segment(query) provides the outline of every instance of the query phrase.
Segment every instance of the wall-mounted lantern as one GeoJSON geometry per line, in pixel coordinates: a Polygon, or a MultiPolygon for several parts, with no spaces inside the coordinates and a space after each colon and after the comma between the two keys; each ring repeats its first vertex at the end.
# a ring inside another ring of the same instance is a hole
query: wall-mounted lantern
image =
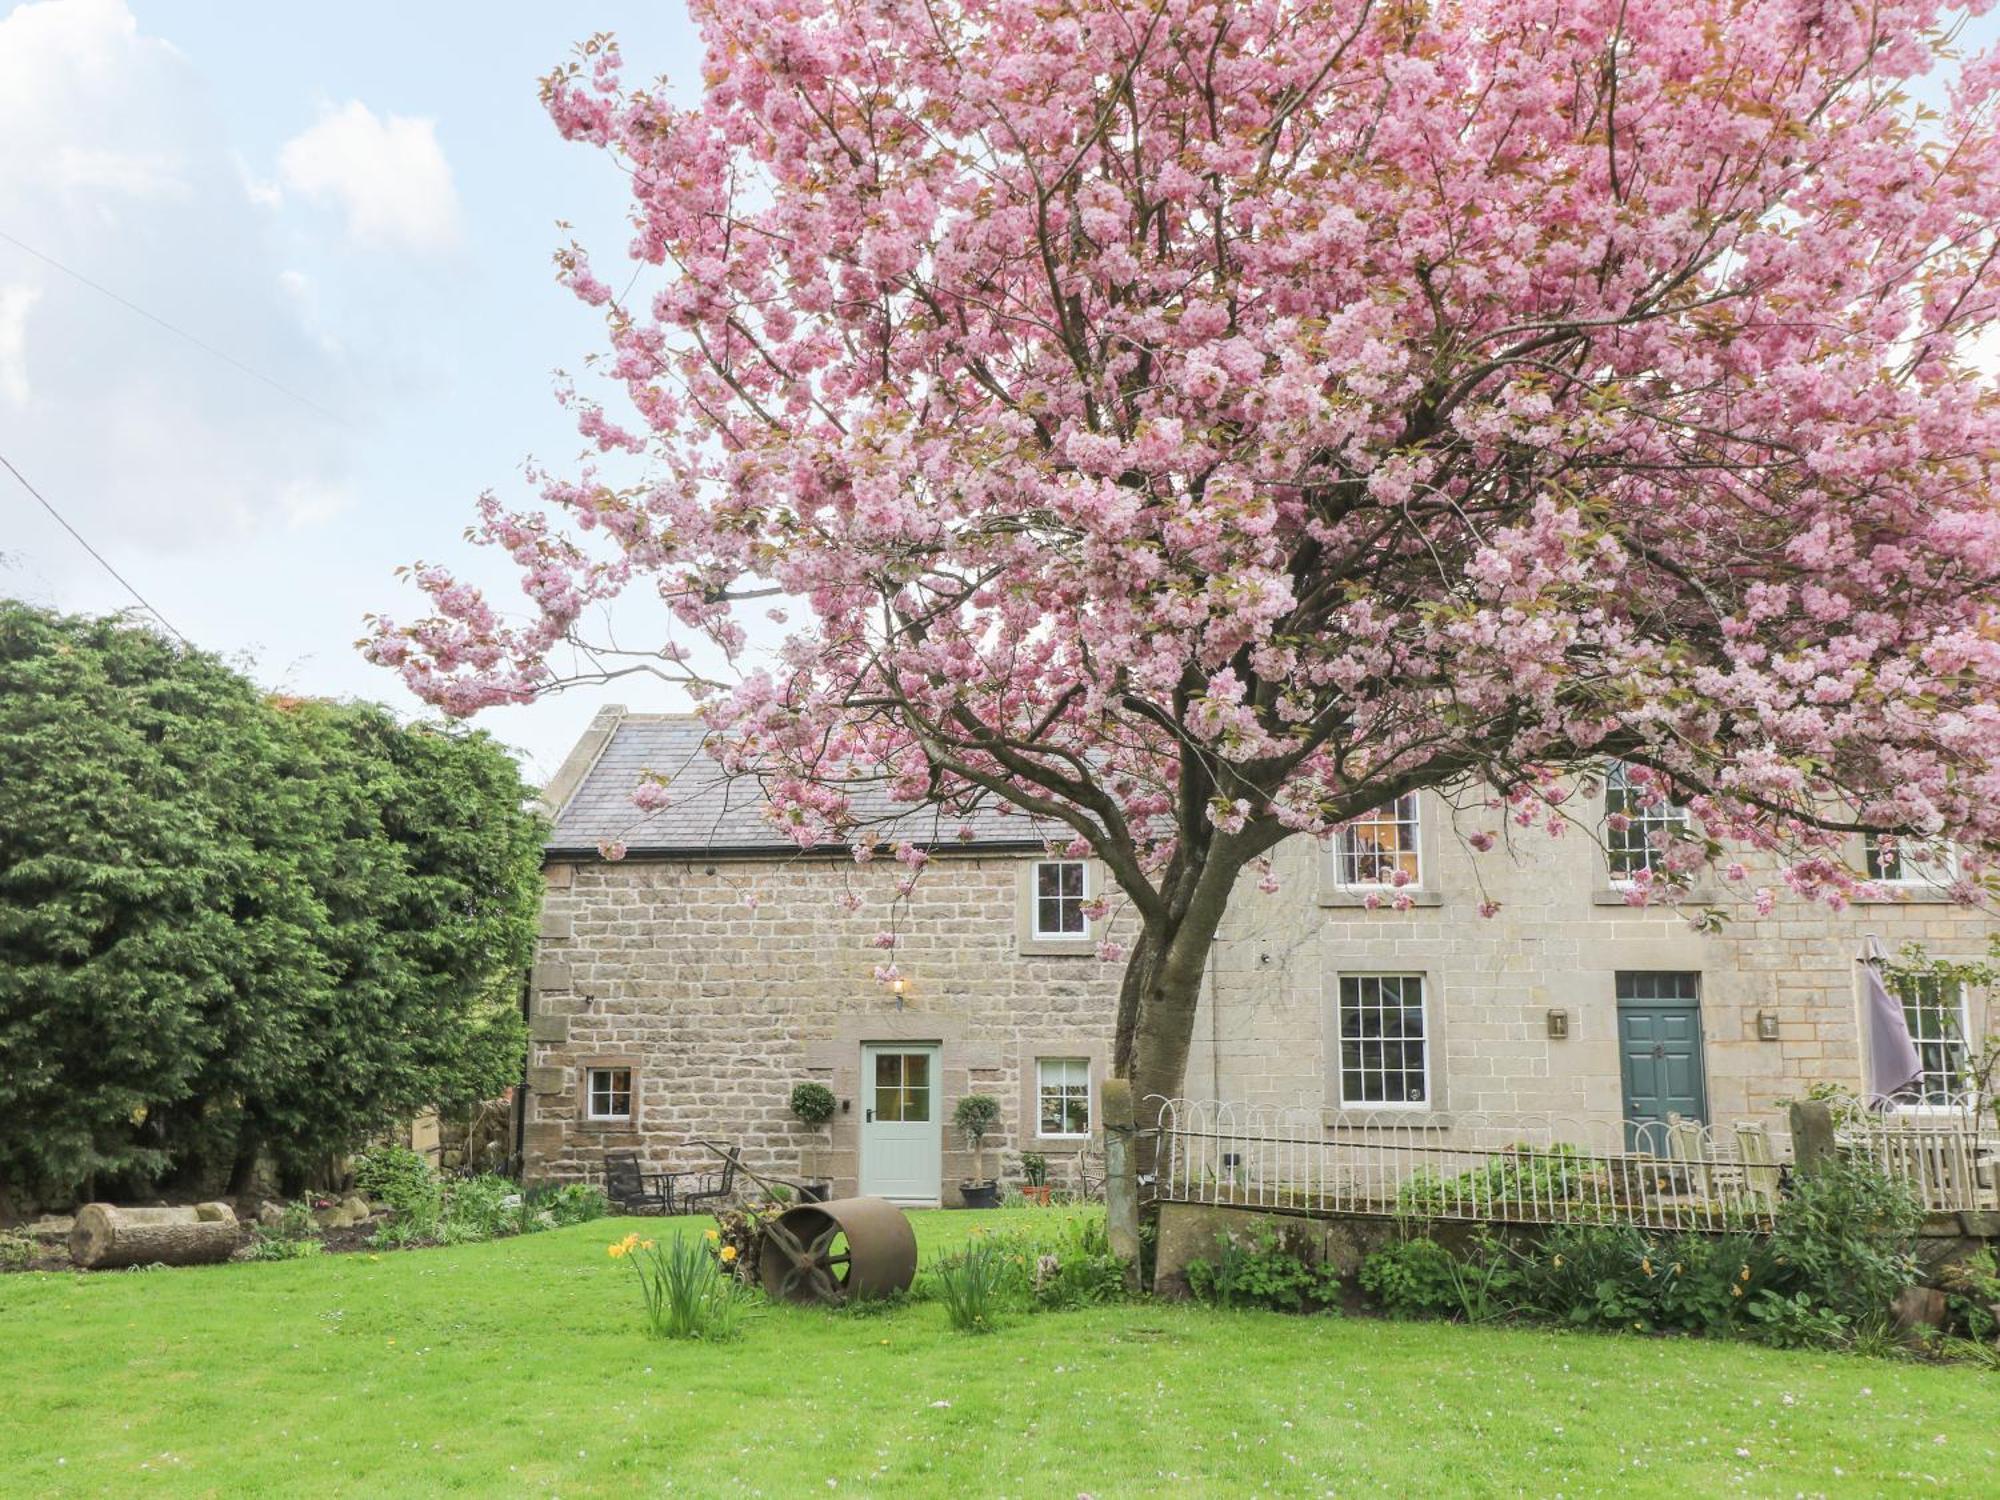
{"type": "Polygon", "coordinates": [[[1569,1014],[1566,1009],[1552,1008],[1546,1012],[1546,1028],[1547,1036],[1552,1039],[1567,1039],[1570,1034],[1569,1014]]]}

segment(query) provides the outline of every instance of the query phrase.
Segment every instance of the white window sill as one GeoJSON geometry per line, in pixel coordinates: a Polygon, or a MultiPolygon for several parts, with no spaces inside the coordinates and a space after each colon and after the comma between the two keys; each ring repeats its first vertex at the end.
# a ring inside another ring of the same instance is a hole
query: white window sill
{"type": "Polygon", "coordinates": [[[1873,896],[1853,895],[1850,904],[1858,906],[1935,905],[1955,904],[1949,891],[1926,885],[1901,885],[1881,882],[1883,894],[1873,896]]]}
{"type": "Polygon", "coordinates": [[[1077,957],[1094,956],[1096,952],[1096,939],[1087,933],[1079,936],[1022,936],[1017,943],[1017,951],[1023,956],[1062,956],[1077,957]]]}
{"type": "MultiPolygon", "coordinates": [[[[1668,904],[1658,899],[1650,900],[1643,906],[1632,906],[1627,898],[1636,887],[1628,886],[1614,886],[1593,891],[1591,899],[1593,906],[1629,907],[1637,911],[1659,911],[1668,904]]],[[[1712,903],[1715,899],[1712,891],[1705,888],[1696,888],[1682,894],[1676,904],[1682,906],[1712,903]]]]}
{"type": "Polygon", "coordinates": [[[1357,888],[1337,886],[1321,890],[1318,901],[1322,906],[1346,909],[1368,909],[1370,898],[1378,898],[1378,904],[1374,909],[1393,913],[1398,910],[1395,903],[1398,896],[1408,896],[1414,908],[1437,908],[1443,905],[1443,895],[1435,890],[1384,887],[1380,888],[1357,888]]]}
{"type": "Polygon", "coordinates": [[[1322,1111],[1324,1129],[1378,1129],[1399,1128],[1429,1130],[1451,1129],[1457,1121],[1451,1112],[1426,1105],[1415,1105],[1403,1108],[1362,1104],[1347,1107],[1325,1106],[1322,1111]]]}

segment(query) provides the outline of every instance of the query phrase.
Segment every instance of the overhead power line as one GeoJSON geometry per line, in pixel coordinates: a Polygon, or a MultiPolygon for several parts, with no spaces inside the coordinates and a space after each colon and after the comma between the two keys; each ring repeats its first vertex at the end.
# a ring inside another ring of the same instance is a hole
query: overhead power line
{"type": "Polygon", "coordinates": [[[84,549],[101,566],[150,614],[184,646],[193,649],[193,643],[154,606],[94,547],[20,471],[4,454],[0,454],[0,463],[84,549]]]}
{"type": "Polygon", "coordinates": [[[4,230],[0,230],[0,238],[88,288],[97,292],[215,358],[301,404],[340,426],[350,426],[345,419],[319,403],[263,373],[185,329],[161,317],[4,230]]]}

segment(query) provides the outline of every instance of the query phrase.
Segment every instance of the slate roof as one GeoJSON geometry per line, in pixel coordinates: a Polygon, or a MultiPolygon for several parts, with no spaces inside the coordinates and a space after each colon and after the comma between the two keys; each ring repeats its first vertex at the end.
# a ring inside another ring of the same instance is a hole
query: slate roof
{"type": "MultiPolygon", "coordinates": [[[[552,854],[595,854],[602,843],[624,843],[628,855],[656,854],[798,853],[798,846],[766,820],[764,796],[755,778],[730,779],[702,747],[707,731],[698,718],[682,715],[626,715],[617,721],[603,747],[557,813],[547,847],[552,854]],[[668,778],[670,806],[645,813],[631,799],[648,771],[668,778]]],[[[872,782],[857,786],[852,798],[857,816],[871,824],[881,842],[904,840],[944,848],[1040,848],[1038,823],[1022,814],[1003,815],[985,808],[966,818],[942,814],[926,806],[891,802],[884,784],[872,782]],[[957,837],[962,823],[969,823],[975,836],[969,841],[957,837]]],[[[845,853],[844,845],[827,845],[826,853],[845,853]]]]}

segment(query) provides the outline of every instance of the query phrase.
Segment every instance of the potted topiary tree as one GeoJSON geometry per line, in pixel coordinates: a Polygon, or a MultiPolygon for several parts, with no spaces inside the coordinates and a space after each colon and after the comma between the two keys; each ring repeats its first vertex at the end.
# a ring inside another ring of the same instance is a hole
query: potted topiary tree
{"type": "MultiPolygon", "coordinates": [[[[815,1081],[806,1081],[796,1085],[790,1095],[790,1109],[801,1122],[816,1130],[825,1128],[832,1119],[838,1106],[835,1096],[825,1084],[815,1081]]],[[[824,1202],[830,1197],[830,1184],[808,1164],[807,1153],[802,1150],[800,1195],[804,1202],[824,1202]]]]}
{"type": "Polygon", "coordinates": [[[975,1153],[975,1179],[960,1184],[963,1206],[971,1208],[988,1208],[997,1206],[999,1198],[998,1182],[985,1175],[983,1141],[998,1119],[1000,1108],[998,1100],[990,1095],[968,1094],[959,1101],[954,1114],[954,1123],[975,1153]]]}

